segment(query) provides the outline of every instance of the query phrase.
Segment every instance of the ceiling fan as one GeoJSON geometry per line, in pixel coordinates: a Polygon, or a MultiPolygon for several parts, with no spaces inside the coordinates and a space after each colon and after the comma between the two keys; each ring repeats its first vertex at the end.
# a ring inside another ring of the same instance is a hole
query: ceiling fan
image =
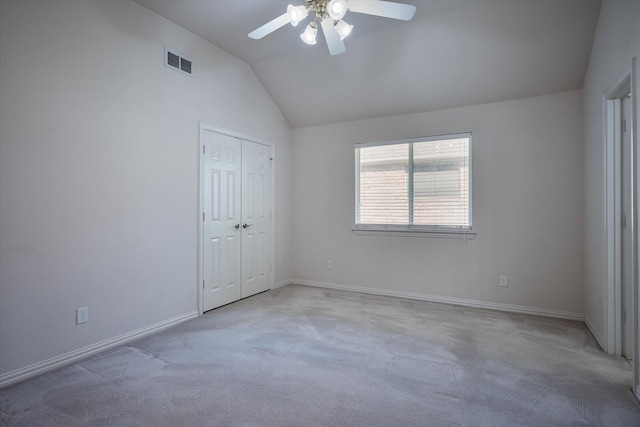
{"type": "Polygon", "coordinates": [[[353,27],[342,19],[348,11],[407,21],[411,20],[416,10],[415,6],[406,4],[380,0],[303,0],[305,4],[298,6],[288,5],[286,12],[248,34],[251,39],[260,39],[289,23],[295,27],[312,12],[316,13],[312,21],[307,26],[305,30],[300,36],[305,43],[315,46],[318,23],[322,29],[330,54],[335,55],[343,53],[346,49],[343,40],[351,31],[353,27]]]}

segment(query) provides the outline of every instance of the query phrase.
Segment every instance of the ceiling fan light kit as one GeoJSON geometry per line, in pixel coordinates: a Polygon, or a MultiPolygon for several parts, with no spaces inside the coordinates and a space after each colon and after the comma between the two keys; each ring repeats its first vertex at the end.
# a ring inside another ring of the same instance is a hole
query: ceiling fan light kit
{"type": "Polygon", "coordinates": [[[317,25],[315,22],[311,22],[306,28],[304,32],[300,36],[301,39],[306,43],[310,45],[316,45],[317,25]]]}
{"type": "Polygon", "coordinates": [[[291,25],[295,27],[298,23],[306,18],[308,14],[308,9],[304,6],[298,6],[288,5],[287,12],[291,25]]]}
{"type": "Polygon", "coordinates": [[[318,25],[320,22],[330,54],[335,55],[342,53],[346,50],[343,40],[351,33],[353,26],[342,19],[348,11],[407,21],[411,20],[415,13],[416,7],[412,5],[381,0],[304,0],[305,5],[288,5],[286,13],[272,20],[248,34],[249,38],[260,39],[289,23],[293,26],[297,26],[302,21],[312,12],[314,12],[313,21],[309,23],[300,37],[306,44],[315,45],[318,25]]]}
{"type": "Polygon", "coordinates": [[[334,20],[338,21],[342,19],[346,13],[347,9],[346,2],[345,0],[330,0],[327,4],[327,9],[329,14],[334,20]]]}
{"type": "Polygon", "coordinates": [[[351,32],[353,28],[353,25],[349,24],[343,20],[339,21],[335,23],[335,28],[339,35],[341,40],[344,40],[351,32]]]}

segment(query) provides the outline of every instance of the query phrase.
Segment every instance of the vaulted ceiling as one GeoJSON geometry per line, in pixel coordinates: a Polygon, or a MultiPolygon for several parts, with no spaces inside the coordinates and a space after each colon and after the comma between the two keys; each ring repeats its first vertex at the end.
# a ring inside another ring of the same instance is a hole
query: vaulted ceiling
{"type": "Polygon", "coordinates": [[[136,0],[142,5],[248,63],[293,128],[368,118],[422,112],[554,93],[582,88],[600,7],[600,0],[399,0],[418,7],[413,20],[407,22],[348,12],[344,19],[354,25],[353,32],[345,41],[347,52],[331,57],[319,31],[317,46],[305,45],[299,37],[309,19],[295,27],[287,25],[258,41],[246,37],[249,32],[285,12],[288,4],[301,5],[304,0],[136,0]]]}

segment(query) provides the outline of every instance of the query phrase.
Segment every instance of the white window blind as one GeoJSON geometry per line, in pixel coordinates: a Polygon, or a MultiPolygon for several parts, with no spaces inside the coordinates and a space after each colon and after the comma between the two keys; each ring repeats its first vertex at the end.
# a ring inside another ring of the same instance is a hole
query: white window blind
{"type": "Polygon", "coordinates": [[[355,144],[356,172],[356,228],[400,229],[446,231],[471,231],[471,134],[459,134],[382,143],[355,144]]]}

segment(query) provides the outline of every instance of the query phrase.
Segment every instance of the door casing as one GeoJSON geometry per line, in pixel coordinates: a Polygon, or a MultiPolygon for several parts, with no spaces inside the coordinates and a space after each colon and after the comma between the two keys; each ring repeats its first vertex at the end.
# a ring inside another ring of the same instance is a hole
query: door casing
{"type": "Polygon", "coordinates": [[[622,270],[621,245],[622,221],[621,208],[622,204],[621,177],[621,134],[618,120],[621,113],[621,99],[631,94],[630,116],[627,124],[631,139],[631,184],[633,188],[631,192],[631,202],[632,218],[626,222],[631,225],[631,244],[633,271],[631,283],[632,303],[632,319],[633,337],[632,350],[633,392],[640,401],[640,365],[637,358],[640,353],[640,320],[639,311],[640,303],[638,259],[638,208],[640,177],[638,173],[637,126],[637,75],[636,58],[633,58],[630,64],[603,95],[603,127],[605,184],[605,203],[606,287],[603,295],[605,311],[603,338],[599,343],[608,354],[622,355],[622,295],[621,278],[622,270]]]}

